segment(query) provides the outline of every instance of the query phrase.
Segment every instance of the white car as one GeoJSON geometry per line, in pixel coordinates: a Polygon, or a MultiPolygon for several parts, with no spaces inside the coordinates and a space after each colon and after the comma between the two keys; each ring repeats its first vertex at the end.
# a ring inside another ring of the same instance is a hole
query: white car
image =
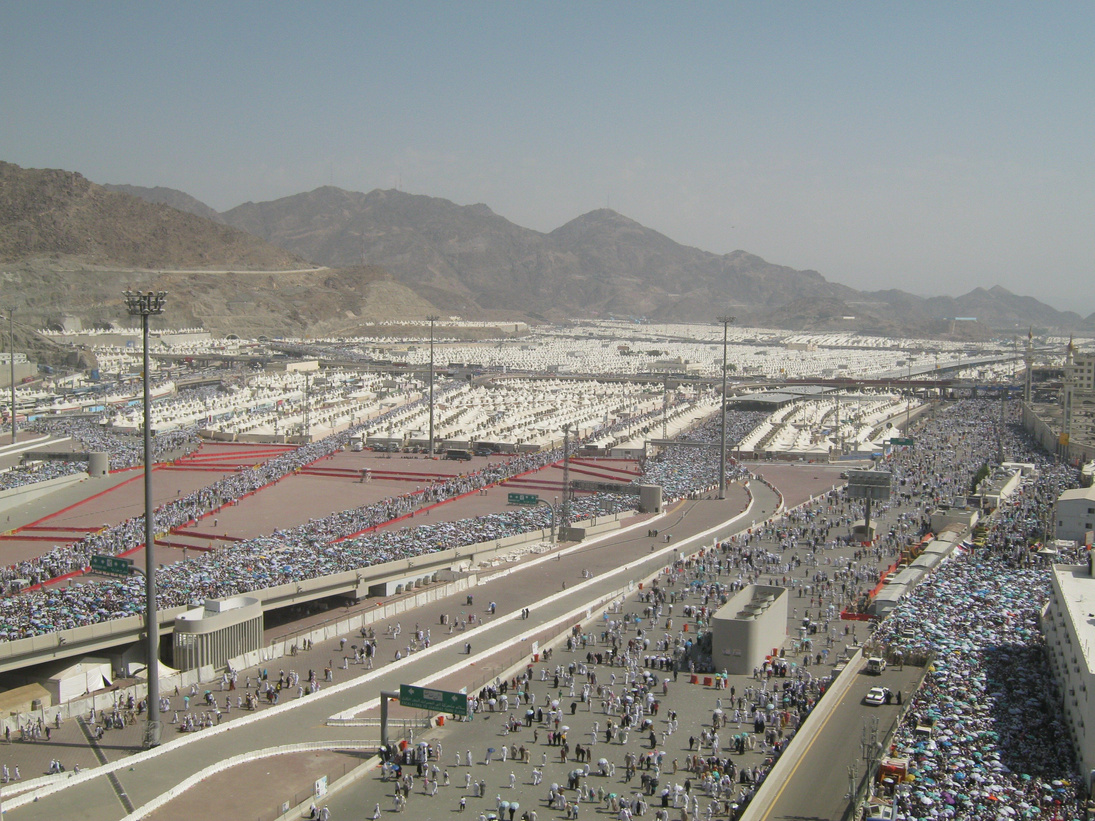
{"type": "Polygon", "coordinates": [[[864,703],[871,706],[879,706],[885,704],[888,693],[888,689],[883,687],[872,687],[864,698],[864,703]]]}

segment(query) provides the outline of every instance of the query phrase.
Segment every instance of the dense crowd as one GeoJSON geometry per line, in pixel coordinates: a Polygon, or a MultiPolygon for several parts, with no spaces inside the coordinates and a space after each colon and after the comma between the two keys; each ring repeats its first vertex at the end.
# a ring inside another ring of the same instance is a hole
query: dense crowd
{"type": "MultiPolygon", "coordinates": [[[[139,434],[116,432],[88,419],[68,417],[51,417],[36,420],[28,426],[34,433],[71,437],[79,443],[79,450],[109,453],[110,470],[120,470],[143,464],[143,436],[139,434]]],[[[188,452],[198,447],[200,442],[195,425],[180,429],[158,433],[152,438],[153,460],[160,461],[172,455],[188,452]]]]}
{"type": "MultiPolygon", "coordinates": [[[[967,543],[917,588],[871,636],[872,652],[901,651],[908,658],[927,655],[933,661],[923,686],[913,697],[892,741],[891,752],[911,759],[911,780],[887,785],[902,818],[917,819],[1079,818],[1083,814],[1081,781],[1043,645],[1038,616],[1048,594],[1048,571],[1030,546],[1045,537],[1044,526],[1058,494],[1077,483],[1078,472],[1041,452],[1017,424],[999,425],[997,402],[970,400],[945,406],[917,431],[917,447],[900,449],[887,460],[894,477],[894,493],[880,511],[891,523],[875,544],[858,550],[853,561],[836,565],[826,555],[845,540],[848,527],[861,513],[861,506],[837,492],[788,516],[725,542],[719,556],[706,559],[708,572],[738,574],[728,585],[730,593],[744,583],[762,581],[788,586],[803,618],[793,669],[797,675],[829,656],[829,648],[847,639],[848,625],[838,630],[840,609],[858,602],[877,580],[877,563],[894,556],[928,530],[931,508],[969,494],[974,474],[1002,449],[1011,460],[1033,463],[1038,473],[992,515],[983,549],[967,543]],[[916,731],[926,723],[936,726],[931,739],[916,731]]],[[[718,789],[705,793],[713,798],[711,812],[736,812],[750,797],[740,793],[733,807],[720,804],[718,789]]],[[[1081,547],[1063,551],[1059,562],[1083,562],[1081,547]]],[[[700,610],[699,627],[703,629],[706,610],[700,610]]],[[[712,609],[726,597],[715,597],[712,609]]]]}
{"type": "MultiPolygon", "coordinates": [[[[915,541],[926,528],[931,506],[969,493],[972,475],[1002,447],[1012,460],[1035,463],[1038,472],[992,516],[985,548],[963,549],[917,587],[871,639],[882,646],[908,643],[934,654],[935,663],[893,741],[894,751],[912,758],[914,780],[895,789],[895,798],[908,818],[997,818],[1005,806],[1025,818],[1078,812],[1077,775],[1066,728],[1048,698],[1055,688],[1044,660],[1037,615],[1049,590],[1046,568],[1032,561],[1029,542],[1040,534],[1048,509],[1062,490],[1076,483],[1076,471],[1041,454],[1018,426],[996,423],[998,404],[970,399],[944,407],[917,430],[917,448],[900,449],[887,460],[894,477],[894,496],[879,512],[892,514],[893,527],[853,562],[828,564],[826,552],[846,542],[845,527],[860,515],[859,504],[836,493],[779,521],[728,541],[716,559],[715,574],[737,574],[728,585],[707,589],[713,606],[742,584],[766,579],[789,586],[818,635],[814,645],[802,634],[803,661],[792,666],[792,705],[808,706],[819,693],[806,675],[811,655],[840,641],[839,610],[858,599],[875,580],[877,562],[915,541]],[[934,719],[937,736],[930,742],[915,734],[916,723],[934,719]]],[[[375,531],[375,527],[422,505],[469,492],[561,458],[559,451],[523,455],[424,489],[424,499],[408,494],[275,533],[160,570],[161,606],[186,604],[546,527],[546,510],[533,508],[399,530],[375,531]]],[[[131,581],[85,583],[6,599],[1,603],[5,637],[11,639],[139,612],[140,586],[131,581]]],[[[168,504],[156,514],[163,527],[181,524],[334,451],[349,436],[348,432],[275,458],[257,470],[229,476],[191,496],[168,504]]],[[[647,464],[644,480],[658,482],[677,496],[711,485],[717,470],[717,450],[698,460],[696,448],[670,448],[647,464]]],[[[144,525],[137,518],[70,548],[67,559],[43,557],[35,570],[44,578],[77,565],[93,552],[118,552],[141,543],[144,525]]],[[[679,646],[670,642],[637,648],[611,627],[626,667],[679,662],[679,646]]],[[[728,697],[726,709],[753,720],[769,697],[762,691],[728,697]]],[[[620,499],[598,495],[575,500],[575,518],[620,510],[620,499]]],[[[750,428],[752,418],[735,414],[727,421],[734,438],[750,428]]],[[[690,435],[718,439],[719,423],[716,418],[690,435]]],[[[600,687],[601,701],[614,711],[621,706],[600,687]]],[[[699,568],[696,580],[702,582],[709,566],[699,568]]],[[[1080,557],[1067,552],[1062,561],[1077,561],[1080,557]]]]}
{"type": "MultiPolygon", "coordinates": [[[[690,443],[704,443],[708,447],[698,447],[694,445],[667,446],[659,457],[649,460],[644,466],[644,482],[662,486],[665,499],[674,500],[711,487],[718,479],[720,452],[721,417],[717,413],[679,438],[690,443]]],[[[746,434],[764,420],[764,412],[727,411],[726,432],[728,459],[733,455],[730,451],[746,434]]],[[[736,478],[746,473],[740,466],[728,466],[728,476],[736,478]]]]}
{"type": "MultiPolygon", "coordinates": [[[[27,428],[35,433],[71,437],[79,443],[79,450],[108,453],[110,470],[121,470],[143,464],[143,438],[139,435],[115,432],[89,420],[69,417],[52,417],[35,420],[27,428]]],[[[25,463],[0,473],[0,491],[7,490],[87,470],[86,461],[37,460],[33,451],[26,453],[25,463]]],[[[191,427],[158,434],[153,440],[154,457],[157,461],[195,449],[199,443],[196,428],[191,427]]]]}
{"type": "MultiPolygon", "coordinates": [[[[1048,569],[1029,547],[1042,537],[1046,515],[1061,492],[1077,484],[1077,471],[1040,452],[1017,426],[996,430],[990,416],[952,413],[941,421],[940,451],[908,453],[896,462],[920,483],[934,481],[944,497],[969,489],[962,485],[1004,437],[1004,451],[1015,460],[1036,464],[1037,477],[1027,481],[992,516],[984,548],[967,544],[914,591],[881,626],[874,640],[883,648],[927,647],[934,656],[933,665],[893,740],[893,752],[911,758],[914,782],[895,791],[898,805],[908,818],[954,817],[968,819],[1081,817],[1079,776],[1045,652],[1038,617],[1050,591],[1048,569]],[[966,466],[966,476],[944,476],[942,468],[953,469],[955,464],[966,466]],[[934,724],[931,739],[916,728],[934,724]]],[[[1067,549],[1058,559],[1071,565],[1083,561],[1080,548],[1067,549]]]]}
{"type": "Polygon", "coordinates": [[[0,491],[9,490],[74,474],[86,469],[86,463],[79,461],[29,461],[0,473],[0,491]]]}
{"type": "MultiPolygon", "coordinates": [[[[891,500],[875,509],[892,523],[875,544],[857,551],[852,561],[831,562],[830,551],[848,545],[848,526],[862,515],[861,505],[839,492],[721,544],[720,549],[675,567],[674,582],[686,586],[695,603],[687,614],[702,630],[709,613],[747,582],[767,581],[788,586],[804,624],[795,662],[778,662],[779,694],[765,684],[774,672],[758,670],[758,686],[725,696],[721,720],[754,728],[718,736],[718,721],[696,732],[697,750],[684,764],[704,787],[686,798],[648,772],[643,793],[662,796],[672,807],[703,794],[720,812],[737,812],[746,802],[824,686],[808,672],[841,640],[840,610],[859,601],[876,580],[878,562],[894,556],[925,533],[932,507],[969,493],[972,476],[1002,448],[1012,460],[1034,463],[1038,472],[991,517],[984,548],[963,547],[913,591],[871,638],[873,645],[928,652],[935,658],[924,685],[910,700],[907,718],[895,733],[892,750],[911,759],[913,780],[893,787],[895,800],[908,818],[1078,817],[1080,810],[1075,764],[1066,729],[1051,699],[1055,687],[1044,659],[1038,615],[1048,593],[1048,574],[1029,549],[1059,492],[1076,484],[1076,472],[1041,453],[1017,425],[999,425],[996,402],[969,400],[944,406],[921,424],[915,448],[899,449],[886,460],[895,485],[891,500]],[[720,752],[739,753],[759,745],[771,753],[764,765],[743,772],[720,752]],[[914,729],[926,720],[935,722],[935,737],[928,741],[914,729]]],[[[160,570],[161,606],[188,604],[547,527],[549,511],[533,508],[396,530],[376,528],[422,506],[458,496],[562,458],[555,450],[495,462],[486,469],[354,510],[343,511],[160,570]]],[[[703,640],[671,633],[642,635],[639,620],[611,619],[587,651],[586,663],[555,670],[565,688],[595,702],[617,732],[650,731],[648,696],[676,670],[708,666],[703,640]],[[623,690],[589,675],[601,663],[620,668],[623,690]]],[[[9,640],[140,612],[141,585],[131,580],[83,583],[1,600],[2,637],[9,640]]],[[[156,520],[163,529],[185,523],[343,447],[352,430],[276,457],[255,470],[232,475],[160,509],[156,520]]],[[[711,448],[671,447],[645,464],[644,480],[661,484],[672,499],[710,487],[717,478],[719,422],[715,417],[686,437],[713,443],[711,448]]],[[[139,517],[7,572],[42,580],[85,566],[92,552],[116,553],[141,544],[144,524],[139,517]]],[[[617,496],[594,495],[574,500],[574,519],[618,511],[628,503],[617,496]]],[[[661,620],[672,585],[644,594],[652,624],[661,620]]],[[[728,442],[736,441],[757,422],[751,414],[728,416],[728,442]]],[[[1061,561],[1079,562],[1079,551],[1066,551],[1061,561]]]]}
{"type": "MultiPolygon", "coordinates": [[[[944,406],[917,431],[917,448],[901,448],[886,461],[895,478],[891,501],[875,508],[889,523],[874,545],[857,549],[851,561],[832,562],[830,552],[849,543],[850,524],[862,516],[862,505],[838,492],[727,541],[687,570],[703,595],[701,605],[688,611],[701,633],[686,663],[712,670],[703,632],[710,614],[746,582],[766,582],[790,588],[795,617],[802,615],[802,630],[788,658],[791,678],[798,682],[838,644],[859,641],[855,628],[840,622],[840,611],[861,601],[878,580],[878,565],[891,560],[928,531],[932,508],[970,494],[973,476],[1002,449],[1011,460],[1033,463],[1038,472],[991,517],[984,549],[965,545],[910,595],[871,637],[872,651],[902,650],[906,657],[934,658],[924,685],[913,697],[892,742],[892,753],[911,758],[911,781],[888,786],[902,816],[912,819],[1076,818],[1082,815],[1080,779],[1044,649],[1038,616],[1048,593],[1048,569],[1030,548],[1041,538],[1058,494],[1077,483],[1077,472],[1041,452],[1017,424],[999,425],[997,402],[970,400],[944,406]],[[916,732],[925,723],[935,724],[934,739],[916,732]]],[[[730,760],[720,760],[714,748],[708,757],[711,771],[698,795],[710,803],[708,813],[735,816],[751,799],[752,788],[725,791],[730,760]]],[[[741,697],[722,700],[728,715],[745,723],[771,717],[753,693],[740,710],[741,697]]],[[[745,744],[772,744],[771,724],[754,723],[754,733],[734,733],[729,749],[737,755],[745,744]]],[[[664,665],[666,648],[679,647],[685,633],[653,645],[655,665],[664,665]]],[[[773,754],[751,775],[761,781],[782,747],[769,747],[773,754]]],[[[1082,562],[1082,548],[1073,548],[1058,558],[1065,563],[1082,562]]],[[[670,783],[670,806],[677,807],[678,783],[670,783]]],[[[700,737],[710,744],[714,725],[700,737]]],[[[698,801],[688,807],[694,812],[702,810],[698,801]]]]}
{"type": "MultiPolygon", "coordinates": [[[[228,596],[550,527],[550,512],[540,506],[459,521],[375,532],[378,527],[420,508],[493,485],[507,478],[548,465],[564,457],[560,448],[501,459],[478,471],[431,484],[421,490],[315,519],[303,525],[206,553],[191,560],[162,567],[157,573],[158,607],[197,605],[207,598],[228,596]]],[[[120,580],[86,581],[62,588],[49,586],[0,601],[0,640],[12,640],[142,613],[142,583],[138,577],[120,580]]],[[[168,502],[155,512],[157,529],[166,530],[185,525],[344,447],[356,429],[350,429],[279,455],[252,470],[233,473],[193,493],[168,502]]],[[[87,568],[93,554],[120,554],[144,544],[144,521],[141,515],[88,536],[76,543],[56,548],[38,558],[6,568],[0,576],[7,586],[14,579],[26,579],[31,586],[87,568]]],[[[573,499],[570,518],[579,519],[619,512],[633,505],[635,498],[597,494],[573,499]]],[[[715,473],[696,473],[688,452],[664,457],[707,487],[715,473]]],[[[613,433],[612,427],[597,432],[601,435],[613,433]]]]}

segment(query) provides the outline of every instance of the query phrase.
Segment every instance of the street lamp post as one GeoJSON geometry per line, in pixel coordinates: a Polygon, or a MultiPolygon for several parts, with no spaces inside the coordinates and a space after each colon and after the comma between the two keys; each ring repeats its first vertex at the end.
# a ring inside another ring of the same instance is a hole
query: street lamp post
{"type": "Polygon", "coordinates": [[[428,453],[431,458],[434,456],[434,381],[435,377],[434,362],[434,327],[439,318],[437,315],[430,315],[426,317],[430,324],[430,351],[429,374],[429,432],[428,453]]]}
{"type": "Polygon", "coordinates": [[[726,414],[727,392],[727,359],[728,327],[735,321],[735,317],[730,315],[717,317],[717,321],[723,324],[724,330],[723,347],[721,411],[720,456],[719,479],[719,490],[718,497],[721,501],[726,498],[726,414]]]}
{"type": "Polygon", "coordinates": [[[306,443],[310,441],[310,374],[305,374],[305,385],[303,395],[302,435],[306,443]]]}
{"type": "Polygon", "coordinates": [[[556,514],[555,505],[544,499],[537,499],[537,504],[543,504],[548,507],[550,513],[551,527],[551,534],[550,541],[553,546],[556,542],[556,514]]]}
{"type": "Polygon", "coordinates": [[[143,439],[145,526],[145,558],[148,698],[147,703],[147,723],[144,743],[147,748],[159,745],[162,727],[159,717],[159,685],[158,662],[159,638],[156,599],[156,586],[154,548],[154,516],[152,486],[152,428],[149,369],[149,316],[162,314],[166,295],[164,291],[141,293],[127,290],[124,294],[128,313],[132,316],[140,316],[142,320],[143,360],[143,439]]]}
{"type": "Polygon", "coordinates": [[[662,436],[663,440],[667,439],[667,419],[668,397],[668,370],[664,376],[663,394],[662,423],[662,436]]]}

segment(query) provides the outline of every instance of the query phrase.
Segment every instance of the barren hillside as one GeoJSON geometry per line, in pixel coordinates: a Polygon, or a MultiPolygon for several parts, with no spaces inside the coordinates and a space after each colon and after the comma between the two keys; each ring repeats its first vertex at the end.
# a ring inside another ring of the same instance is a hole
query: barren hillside
{"type": "Polygon", "coordinates": [[[127,194],[111,192],[76,173],[49,169],[23,169],[13,164],[0,162],[0,261],[14,261],[34,257],[74,257],[92,264],[110,264],[138,268],[256,269],[271,270],[298,268],[308,265],[304,260],[245,232],[127,194]]]}

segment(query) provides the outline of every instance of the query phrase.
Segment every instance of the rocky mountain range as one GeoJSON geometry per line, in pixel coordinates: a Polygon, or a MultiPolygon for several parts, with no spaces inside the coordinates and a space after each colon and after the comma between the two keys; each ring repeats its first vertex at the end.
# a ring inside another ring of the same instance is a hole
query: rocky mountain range
{"type": "Polygon", "coordinates": [[[682,244],[605,208],[579,216],[548,234],[517,226],[482,204],[462,206],[443,199],[390,190],[359,193],[328,186],[265,203],[246,203],[221,214],[180,190],[123,185],[99,186],[72,172],[26,169],[0,162],[0,258],[7,272],[3,288],[17,287],[22,315],[46,314],[45,322],[69,313],[96,324],[118,316],[120,287],[166,287],[179,297],[174,301],[189,322],[218,331],[288,334],[351,333],[367,319],[421,317],[432,312],[476,318],[502,317],[556,320],[577,317],[643,317],[654,322],[711,321],[715,313],[733,312],[740,323],[817,331],[867,330],[880,333],[978,338],[1036,327],[1076,333],[1095,330],[1095,316],[1085,319],[1000,288],[976,289],[961,297],[922,298],[900,291],[862,292],[828,280],[818,273],[775,265],[742,250],[720,256],[682,244]]]}
{"type": "Polygon", "coordinates": [[[168,317],[152,321],[170,327],[204,327],[218,334],[261,335],[354,334],[365,322],[395,315],[426,316],[435,308],[379,267],[358,265],[336,270],[320,267],[250,234],[163,203],[203,210],[199,202],[166,188],[145,192],[152,202],[121,192],[108,190],[73,172],[26,169],[0,162],[0,305],[13,307],[19,349],[38,352],[47,361],[57,364],[58,352],[34,339],[34,329],[78,324],[86,329],[130,324],[122,294],[125,289],[168,291],[168,317]]]}
{"type": "Polygon", "coordinates": [[[653,321],[709,321],[713,311],[729,310],[745,323],[819,331],[858,329],[881,333],[982,338],[999,331],[1014,334],[1031,326],[1079,333],[1095,331],[1095,318],[1059,311],[1031,297],[1018,296],[1001,287],[977,288],[960,297],[921,297],[898,290],[862,292],[828,280],[817,272],[776,265],[741,250],[720,256],[678,243],[609,209],[589,212],[546,234],[513,224],[482,204],[459,206],[447,200],[389,190],[361,193],[323,186],[313,191],[263,203],[247,203],[220,214],[224,221],[320,264],[336,266],[364,260],[380,266],[433,302],[463,311],[502,309],[550,319],[572,316],[641,316],[653,321]],[[972,318],[977,322],[954,322],[955,318],[972,318]]]}
{"type": "Polygon", "coordinates": [[[125,194],[110,191],[74,173],[56,170],[25,169],[0,161],[0,261],[14,261],[33,257],[76,258],[91,264],[121,265],[139,268],[210,268],[214,266],[273,269],[299,267],[308,263],[291,253],[273,246],[245,232],[170,207],[125,194]]]}

